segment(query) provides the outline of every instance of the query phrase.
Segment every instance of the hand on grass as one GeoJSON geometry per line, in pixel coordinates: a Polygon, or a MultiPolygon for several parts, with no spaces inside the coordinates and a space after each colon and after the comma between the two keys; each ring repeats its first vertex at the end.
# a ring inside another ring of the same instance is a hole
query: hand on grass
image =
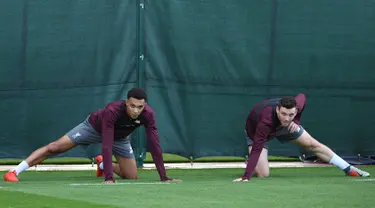
{"type": "Polygon", "coordinates": [[[182,182],[182,180],[178,179],[174,179],[168,178],[162,181],[165,182],[177,182],[175,183],[179,182],[182,182]]]}
{"type": "Polygon", "coordinates": [[[241,177],[241,178],[234,179],[233,182],[246,182],[250,181],[246,178],[241,177]]]}
{"type": "Polygon", "coordinates": [[[107,184],[110,184],[117,183],[117,181],[113,179],[111,180],[107,180],[103,183],[107,184]]]}

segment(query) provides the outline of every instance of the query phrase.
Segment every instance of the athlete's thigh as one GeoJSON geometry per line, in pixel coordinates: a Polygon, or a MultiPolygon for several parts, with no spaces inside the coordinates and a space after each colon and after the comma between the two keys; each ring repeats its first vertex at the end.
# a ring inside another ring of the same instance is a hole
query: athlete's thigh
{"type": "Polygon", "coordinates": [[[66,135],[63,136],[57,140],[47,145],[49,151],[56,152],[54,153],[61,152],[65,152],[75,147],[77,145],[72,142],[72,140],[66,135]]]}
{"type": "MultiPolygon", "coordinates": [[[[264,148],[263,147],[261,154],[259,158],[256,166],[255,171],[257,175],[257,176],[262,177],[268,177],[270,172],[269,170],[268,153],[268,149],[264,148]]],[[[252,147],[253,146],[249,146],[249,155],[250,155],[252,147]]]]}
{"type": "Polygon", "coordinates": [[[127,158],[116,155],[115,156],[117,161],[120,169],[121,175],[122,178],[127,179],[137,179],[137,169],[136,162],[134,158],[127,158]]]}
{"type": "Polygon", "coordinates": [[[319,142],[315,139],[305,130],[298,138],[291,141],[293,143],[301,147],[308,148],[314,146],[318,146],[319,144],[319,142]]]}
{"type": "Polygon", "coordinates": [[[49,150],[51,150],[54,152],[64,152],[78,145],[86,146],[93,143],[97,143],[100,142],[100,137],[99,132],[98,134],[89,123],[87,119],[86,120],[76,126],[70,130],[63,136],[57,140],[53,142],[51,142],[48,146],[49,150]]]}
{"type": "Polygon", "coordinates": [[[129,140],[123,139],[125,140],[115,140],[113,146],[113,153],[115,156],[119,166],[121,172],[122,178],[132,179],[136,179],[137,177],[137,168],[135,159],[133,151],[129,140]]]}

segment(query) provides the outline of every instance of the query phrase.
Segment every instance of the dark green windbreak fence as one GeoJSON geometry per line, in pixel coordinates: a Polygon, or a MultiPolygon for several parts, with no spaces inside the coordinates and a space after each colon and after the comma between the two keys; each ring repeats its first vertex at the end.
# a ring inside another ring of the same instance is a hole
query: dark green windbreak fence
{"type": "MultiPolygon", "coordinates": [[[[39,147],[60,137],[65,133],[87,117],[90,112],[103,107],[108,102],[125,96],[127,89],[137,84],[137,23],[136,19],[137,9],[137,2],[125,1],[65,1],[55,0],[47,1],[41,0],[18,1],[0,1],[0,77],[0,106],[2,114],[0,137],[0,158],[23,158],[39,147]]],[[[84,156],[85,152],[78,148],[61,156],[84,156]]]]}
{"type": "MultiPolygon", "coordinates": [[[[2,114],[0,138],[0,158],[22,158],[38,147],[56,139],[84,119],[92,111],[104,107],[106,103],[118,99],[124,99],[127,91],[134,86],[143,86],[149,94],[149,104],[155,109],[161,142],[164,152],[177,154],[192,159],[205,156],[245,156],[247,147],[243,129],[247,115],[254,104],[266,98],[306,93],[308,103],[302,121],[305,128],[316,138],[331,147],[340,155],[374,155],[375,144],[371,129],[375,121],[375,113],[372,109],[375,103],[375,3],[369,0],[357,1],[303,1],[209,0],[193,1],[189,0],[69,1],[25,1],[0,2],[0,62],[0,105],[2,114]]],[[[270,143],[270,155],[295,156],[300,154],[300,150],[288,144],[282,145],[275,141],[270,143]]],[[[132,136],[138,158],[144,158],[146,139],[142,129],[132,136]]],[[[78,148],[60,156],[86,156],[87,152],[78,148]]],[[[100,147],[90,147],[88,155],[92,156],[99,151],[100,147]]]]}

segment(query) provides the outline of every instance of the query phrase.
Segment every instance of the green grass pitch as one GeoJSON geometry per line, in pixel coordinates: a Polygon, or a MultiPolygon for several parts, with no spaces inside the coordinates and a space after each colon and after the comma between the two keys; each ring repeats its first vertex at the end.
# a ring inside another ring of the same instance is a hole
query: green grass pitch
{"type": "MultiPolygon", "coordinates": [[[[0,182],[0,208],[24,208],[28,207],[49,208],[93,208],[97,207],[104,208],[125,207],[140,208],[146,207],[159,208],[207,208],[211,207],[220,208],[236,207],[257,208],[333,208],[342,207],[365,208],[375,207],[375,179],[369,178],[355,178],[344,176],[343,172],[334,167],[316,167],[312,168],[271,168],[271,177],[266,179],[254,178],[248,183],[233,183],[233,179],[243,174],[243,169],[213,169],[191,170],[173,169],[167,171],[169,176],[182,179],[182,183],[165,184],[158,181],[158,176],[156,170],[139,170],[140,180],[119,180],[117,185],[103,184],[103,178],[95,178],[95,171],[52,171],[44,172],[26,171],[19,176],[21,183],[12,183],[0,182]]],[[[375,166],[360,167],[371,173],[375,173],[375,166]]]]}

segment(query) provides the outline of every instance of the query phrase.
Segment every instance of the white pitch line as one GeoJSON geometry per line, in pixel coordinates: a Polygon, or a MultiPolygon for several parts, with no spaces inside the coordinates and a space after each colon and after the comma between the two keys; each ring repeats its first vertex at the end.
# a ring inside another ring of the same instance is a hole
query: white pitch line
{"type": "Polygon", "coordinates": [[[135,182],[133,183],[129,182],[125,183],[121,182],[123,183],[119,183],[105,184],[104,182],[102,183],[84,183],[78,184],[80,183],[70,184],[70,186],[98,186],[115,185],[158,185],[169,184],[171,183],[161,182],[135,182]]]}
{"type": "Polygon", "coordinates": [[[371,181],[375,181],[375,178],[371,178],[367,179],[356,179],[352,181],[366,182],[371,181]]]}

